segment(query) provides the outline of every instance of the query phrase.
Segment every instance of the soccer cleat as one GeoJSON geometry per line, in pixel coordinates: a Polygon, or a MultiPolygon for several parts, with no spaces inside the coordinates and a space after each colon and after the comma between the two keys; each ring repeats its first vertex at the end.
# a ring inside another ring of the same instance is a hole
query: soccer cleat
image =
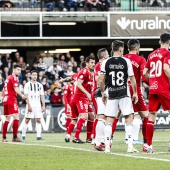
{"type": "Polygon", "coordinates": [[[155,153],[157,151],[152,149],[153,148],[148,148],[147,151],[147,153],[155,153]]]}
{"type": "Polygon", "coordinates": [[[8,142],[8,140],[4,138],[3,137],[2,142],[6,143],[4,142],[8,142]]]}
{"type": "Polygon", "coordinates": [[[137,140],[133,140],[133,144],[143,144],[143,142],[139,139],[137,140]]]}
{"type": "Polygon", "coordinates": [[[41,137],[37,137],[37,140],[45,140],[41,137]]]}
{"type": "Polygon", "coordinates": [[[25,141],[26,137],[24,136],[22,136],[21,140],[22,138],[22,141],[25,141]]]}
{"type": "Polygon", "coordinates": [[[75,138],[73,138],[72,142],[74,143],[83,144],[86,143],[81,140],[76,138],[75,138]]]}
{"type": "Polygon", "coordinates": [[[134,148],[129,148],[127,149],[127,153],[139,153],[139,151],[133,147],[134,148]]]}
{"type": "Polygon", "coordinates": [[[125,144],[128,144],[128,139],[126,139],[124,140],[125,144]]]}
{"type": "Polygon", "coordinates": [[[18,138],[13,138],[12,142],[22,142],[22,140],[21,140],[17,137],[18,138]]]}
{"type": "Polygon", "coordinates": [[[149,145],[145,144],[143,146],[143,152],[147,152],[148,148],[148,146],[149,145]]]}
{"type": "Polygon", "coordinates": [[[86,139],[86,143],[92,143],[92,139],[86,139]]]}
{"type": "Polygon", "coordinates": [[[65,142],[70,142],[70,137],[69,139],[66,135],[65,140],[65,142]]]}
{"type": "Polygon", "coordinates": [[[95,143],[94,148],[95,149],[98,151],[104,151],[103,145],[101,144],[98,146],[97,147],[95,143]]]}
{"type": "Polygon", "coordinates": [[[110,148],[105,148],[104,152],[106,153],[110,153],[110,148]]]}

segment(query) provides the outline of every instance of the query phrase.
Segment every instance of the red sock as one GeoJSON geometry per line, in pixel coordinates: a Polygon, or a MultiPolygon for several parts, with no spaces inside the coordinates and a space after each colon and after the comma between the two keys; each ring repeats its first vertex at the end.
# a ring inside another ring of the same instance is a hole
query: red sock
{"type": "Polygon", "coordinates": [[[98,122],[98,118],[97,117],[94,121],[93,126],[93,128],[92,133],[94,139],[96,135],[96,126],[98,122]]]}
{"type": "Polygon", "coordinates": [[[117,123],[119,120],[118,118],[115,118],[112,126],[112,136],[113,136],[116,129],[117,123]]]}
{"type": "Polygon", "coordinates": [[[68,128],[70,123],[71,123],[71,118],[66,118],[66,125],[65,123],[66,129],[68,128]]]}
{"type": "Polygon", "coordinates": [[[76,131],[75,134],[75,138],[79,139],[80,132],[82,131],[82,128],[86,120],[82,118],[80,118],[77,123],[76,131]]]}
{"type": "Polygon", "coordinates": [[[20,121],[16,119],[14,120],[13,121],[13,136],[16,137],[18,133],[19,122],[20,121]]]}
{"type": "Polygon", "coordinates": [[[7,121],[5,121],[3,125],[3,138],[6,138],[6,135],[9,122],[7,121]]]}
{"type": "Polygon", "coordinates": [[[70,136],[73,130],[74,130],[75,124],[71,122],[68,127],[67,130],[67,134],[70,134],[70,136]]]}
{"type": "Polygon", "coordinates": [[[147,131],[146,130],[148,119],[148,117],[145,117],[143,120],[142,128],[142,132],[144,141],[144,143],[147,143],[147,139],[146,134],[147,131]]]}
{"type": "Polygon", "coordinates": [[[152,145],[152,141],[154,130],[154,123],[155,122],[151,121],[148,120],[146,128],[147,128],[146,136],[147,140],[147,143],[149,146],[152,145]]]}
{"type": "Polygon", "coordinates": [[[87,125],[86,129],[87,133],[87,138],[85,139],[90,140],[92,139],[91,135],[92,136],[93,127],[94,123],[94,121],[87,121],[87,125]]]}

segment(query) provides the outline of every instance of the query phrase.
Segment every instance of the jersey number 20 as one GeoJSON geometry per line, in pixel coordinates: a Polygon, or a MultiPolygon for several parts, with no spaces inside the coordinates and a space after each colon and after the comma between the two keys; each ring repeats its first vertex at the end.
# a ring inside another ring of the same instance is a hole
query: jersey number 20
{"type": "Polygon", "coordinates": [[[162,63],[159,59],[157,62],[151,62],[150,65],[151,68],[150,73],[150,77],[152,78],[156,77],[160,77],[162,74],[162,63]]]}

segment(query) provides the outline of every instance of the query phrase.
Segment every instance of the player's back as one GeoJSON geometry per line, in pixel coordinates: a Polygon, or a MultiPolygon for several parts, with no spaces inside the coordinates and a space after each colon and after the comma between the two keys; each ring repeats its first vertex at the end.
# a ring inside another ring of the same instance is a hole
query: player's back
{"type": "Polygon", "coordinates": [[[16,99],[17,93],[16,93],[14,88],[18,87],[18,78],[12,75],[10,75],[10,77],[9,75],[5,81],[4,90],[4,104],[7,103],[11,102],[12,104],[16,99]]]}
{"type": "Polygon", "coordinates": [[[149,74],[149,78],[150,94],[164,93],[165,92],[169,91],[169,80],[167,76],[165,74],[163,69],[164,59],[170,55],[170,53],[167,49],[163,48],[160,48],[156,50],[149,55],[148,60],[146,66],[150,71],[149,74]]]}
{"type": "Polygon", "coordinates": [[[67,97],[68,102],[70,102],[72,98],[73,92],[73,85],[69,84],[68,84],[64,86],[64,96],[67,97]]]}
{"type": "Polygon", "coordinates": [[[130,59],[130,60],[132,64],[133,69],[135,78],[136,78],[137,87],[140,87],[141,81],[141,79],[145,65],[146,65],[146,61],[144,57],[134,54],[127,54],[123,57],[130,59]]]}

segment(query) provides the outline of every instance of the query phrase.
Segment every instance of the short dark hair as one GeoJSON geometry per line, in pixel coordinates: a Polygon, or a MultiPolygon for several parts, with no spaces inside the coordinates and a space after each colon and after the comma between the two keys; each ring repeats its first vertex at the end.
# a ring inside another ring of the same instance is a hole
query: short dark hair
{"type": "Polygon", "coordinates": [[[31,70],[31,75],[33,73],[37,73],[37,71],[35,70],[31,70]]]}
{"type": "Polygon", "coordinates": [[[98,50],[97,55],[99,60],[103,58],[104,58],[105,52],[108,50],[106,48],[102,48],[98,50]]]}
{"type": "Polygon", "coordinates": [[[19,67],[20,69],[21,67],[22,66],[18,64],[14,64],[13,67],[13,69],[15,69],[19,67]]]}
{"type": "Polygon", "coordinates": [[[86,67],[86,62],[84,61],[80,63],[80,67],[81,69],[86,67]]]}
{"type": "Polygon", "coordinates": [[[86,57],[86,60],[85,60],[88,64],[90,60],[95,60],[95,58],[91,56],[86,57]]]}
{"type": "Polygon", "coordinates": [[[129,50],[129,51],[133,51],[135,48],[140,46],[140,44],[139,40],[135,39],[132,39],[128,41],[127,46],[129,50]]]}
{"type": "Polygon", "coordinates": [[[113,51],[118,51],[120,47],[124,48],[124,42],[119,40],[114,40],[116,41],[113,41],[111,46],[113,51]]]}
{"type": "Polygon", "coordinates": [[[162,34],[161,33],[160,40],[163,44],[164,43],[170,43],[168,42],[170,39],[170,34],[166,33],[162,34]]]}

